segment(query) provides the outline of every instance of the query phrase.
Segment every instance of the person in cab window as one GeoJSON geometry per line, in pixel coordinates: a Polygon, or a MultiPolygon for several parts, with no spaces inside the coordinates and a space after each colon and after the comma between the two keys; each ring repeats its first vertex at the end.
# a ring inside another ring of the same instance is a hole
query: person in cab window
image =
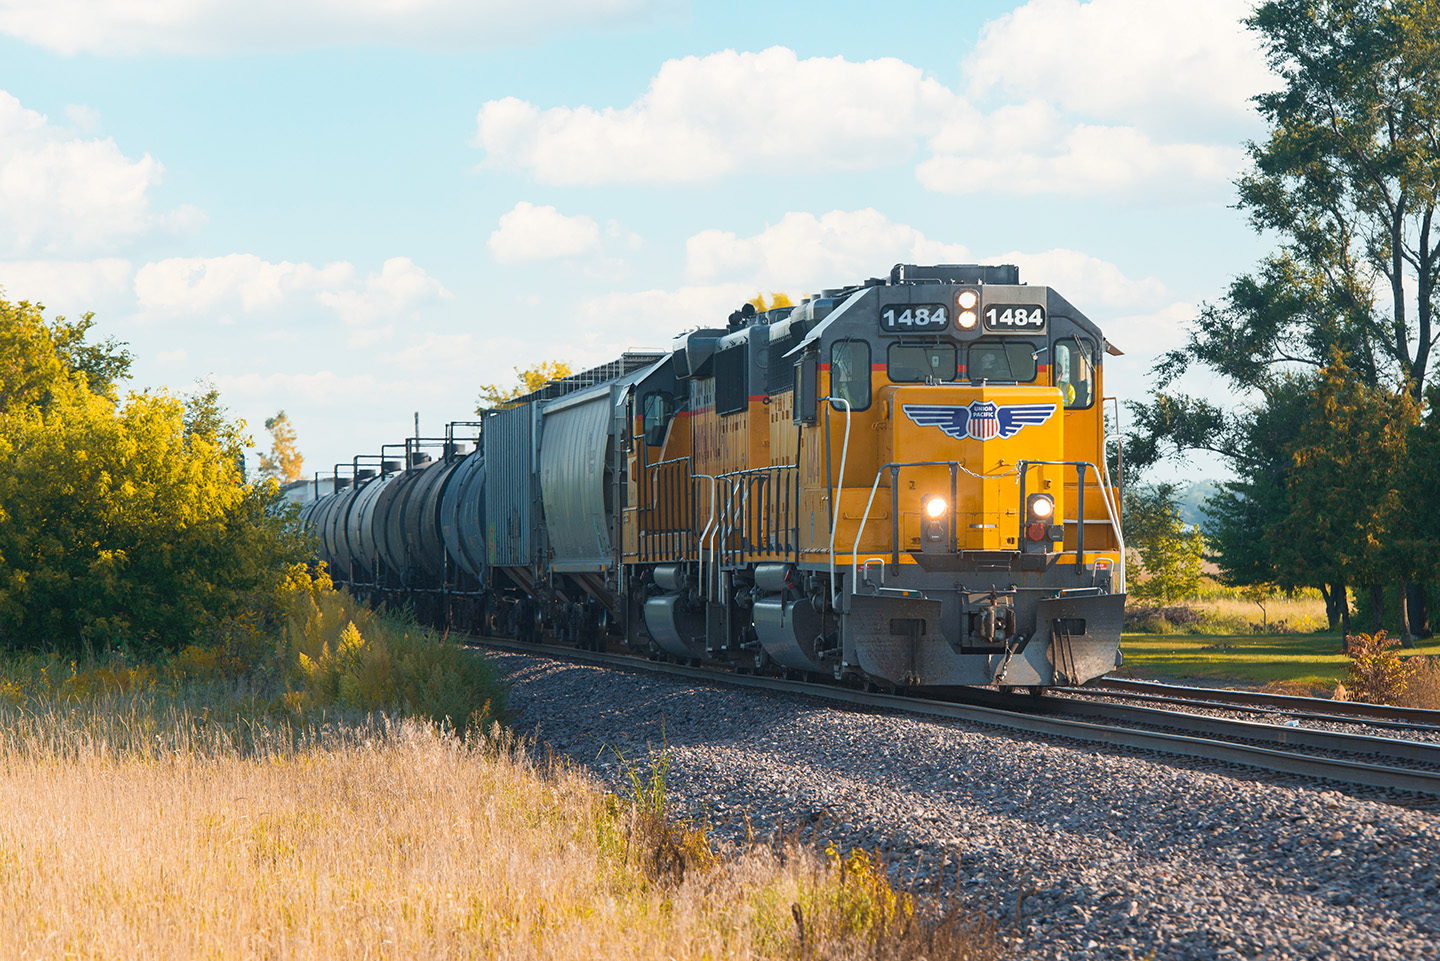
{"type": "Polygon", "coordinates": [[[1088,407],[1091,400],[1091,378],[1089,372],[1090,364],[1083,351],[1076,341],[1067,339],[1056,344],[1055,360],[1056,364],[1055,383],[1061,392],[1065,408],[1088,407]]]}
{"type": "Polygon", "coordinates": [[[978,353],[979,369],[973,374],[972,379],[985,380],[998,380],[1008,378],[1009,373],[1008,369],[1002,369],[1002,359],[994,350],[986,350],[978,353]]]}

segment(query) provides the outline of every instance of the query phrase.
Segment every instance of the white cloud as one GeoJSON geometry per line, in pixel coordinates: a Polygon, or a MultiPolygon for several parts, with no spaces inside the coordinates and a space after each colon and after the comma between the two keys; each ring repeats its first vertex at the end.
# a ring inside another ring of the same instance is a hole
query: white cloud
{"type": "Polygon", "coordinates": [[[124,293],[128,287],[133,265],[126,259],[106,258],[90,261],[14,261],[0,263],[0,286],[6,299],[13,301],[28,300],[62,312],[78,312],[100,308],[106,302],[124,293]]]}
{"type": "Polygon", "coordinates": [[[347,324],[360,325],[372,324],[380,319],[408,317],[422,304],[454,298],[452,294],[424,270],[405,257],[386,259],[379,274],[369,273],[363,286],[322,290],[316,298],[319,302],[333,309],[347,324]]]}
{"type": "Polygon", "coordinates": [[[297,398],[312,404],[330,406],[351,402],[348,398],[371,397],[383,392],[391,393],[407,385],[397,382],[387,382],[369,373],[342,376],[326,370],[301,374],[273,373],[216,374],[211,377],[226,399],[242,403],[258,398],[268,401],[278,398],[287,405],[297,398]]]}
{"type": "Polygon", "coordinates": [[[486,151],[485,167],[525,170],[541,182],[563,184],[705,181],[743,170],[798,172],[818,169],[867,169],[908,160],[922,137],[965,108],[957,96],[914,66],[892,57],[853,63],[840,57],[800,59],[789,48],[773,47],[758,53],[727,51],[665,62],[643,95],[624,108],[558,107],[545,110],[513,97],[487,102],[478,112],[475,144],[486,151]]]}
{"type": "MultiPolygon", "coordinates": [[[[687,241],[687,280],[729,285],[734,291],[781,290],[797,295],[861,281],[896,263],[1006,263],[1020,266],[1025,281],[1054,287],[1083,310],[1150,308],[1165,304],[1171,296],[1164,283],[1155,278],[1131,279],[1115,264],[1080,251],[1059,248],[1046,251],[975,255],[966,246],[930,239],[913,226],[895,222],[873,208],[856,211],[834,210],[818,217],[806,212],[788,212],[780,221],[749,237],[712,229],[695,234],[687,241]]],[[[695,287],[689,297],[694,300],[694,291],[718,289],[695,287]]]]}
{"type": "Polygon", "coordinates": [[[315,290],[347,284],[353,276],[353,268],[348,263],[338,262],[319,269],[304,263],[270,263],[252,254],[233,254],[211,258],[173,258],[144,265],[135,276],[135,291],[141,309],[178,313],[203,313],[234,305],[247,312],[277,307],[291,292],[315,290]]]}
{"type": "MultiPolygon", "coordinates": [[[[975,142],[972,151],[937,155],[919,164],[915,174],[924,187],[940,192],[957,194],[996,193],[1083,195],[1144,191],[1149,193],[1191,196],[1225,190],[1244,165],[1244,153],[1238,146],[1195,143],[1159,143],[1135,127],[1111,127],[1083,125],[1056,128],[1049,143],[1024,143],[1029,149],[1014,149],[1005,139],[988,136],[975,142]]],[[[949,132],[936,139],[953,142],[956,136],[949,132]]]]}
{"type": "MultiPolygon", "coordinates": [[[[1029,6],[992,26],[969,74],[976,90],[1024,97],[982,113],[962,96],[899,59],[800,58],[782,46],[755,53],[730,51],[666,61],[639,98],[624,107],[563,106],[546,109],[513,97],[486,102],[478,112],[474,143],[486,153],[481,167],[521,171],[540,182],[558,184],[705,182],[740,173],[810,174],[816,171],[874,169],[917,161],[916,176],[928,189],[955,194],[996,193],[1088,195],[1133,193],[1214,199],[1226,191],[1244,161],[1234,130],[1212,140],[1172,117],[1189,115],[1167,100],[1174,84],[1159,53],[1141,63],[1154,74],[1125,78],[1122,67],[1108,63],[1093,72],[1109,98],[1076,96],[1069,84],[1090,84],[1090,74],[1072,49],[1065,54],[1066,70],[1021,84],[1019,74],[992,68],[992,60],[1023,65],[1048,60],[1014,25],[1027,23],[1034,11],[1029,6]],[[1094,123],[1096,115],[1124,118],[1123,123],[1094,123]]],[[[1264,69],[1252,70],[1253,44],[1235,43],[1207,58],[1198,55],[1178,67],[1207,91],[1200,98],[1214,114],[1239,115],[1264,69]],[[1221,84],[1206,84],[1203,73],[1233,63],[1251,65],[1221,84]]],[[[1161,41],[1190,22],[1180,16],[1151,27],[1161,41]]],[[[1073,0],[1034,0],[1034,8],[1075,7],[1073,0]]],[[[1224,22],[1199,15],[1216,33],[1224,22]]],[[[1094,0],[1108,7],[1136,0],[1094,0]]]]}
{"type": "MultiPolygon", "coordinates": [[[[1158,310],[1097,321],[1105,332],[1108,340],[1130,356],[1145,359],[1147,372],[1149,359],[1163,352],[1180,347],[1185,343],[1189,322],[1196,316],[1197,308],[1191,303],[1175,302],[1158,310]]],[[[1148,383],[1148,378],[1136,379],[1135,383],[1148,383]]]]}
{"type": "Polygon", "coordinates": [[[488,245],[494,259],[501,263],[541,260],[572,256],[592,251],[598,247],[600,234],[599,224],[585,215],[565,216],[552,206],[536,206],[523,200],[499,219],[498,228],[489,236],[488,245]]]}
{"type": "Polygon", "coordinates": [[[818,217],[804,212],[791,212],[758,234],[742,238],[733,233],[711,229],[697,234],[687,240],[687,278],[697,281],[737,281],[763,288],[802,292],[861,280],[897,262],[942,263],[964,262],[971,257],[965,246],[929,240],[918,229],[890,221],[885,215],[871,208],[852,212],[835,210],[818,217]]]}
{"type": "Polygon", "coordinates": [[[394,325],[374,326],[383,320],[409,319],[421,305],[453,297],[445,287],[405,256],[388,259],[380,271],[360,280],[349,262],[337,262],[318,267],[305,263],[271,263],[249,253],[210,258],[174,258],[142,266],[135,277],[135,293],[141,310],[148,314],[213,314],[239,310],[249,313],[279,308],[301,295],[332,310],[346,324],[363,329],[352,333],[352,346],[367,346],[389,337],[394,325]]]}
{"type": "Polygon", "coordinates": [[[1232,122],[1249,117],[1249,98],[1275,84],[1254,37],[1241,22],[1253,10],[1253,0],[1207,0],[1203,3],[1130,0],[1033,0],[986,25],[971,57],[963,64],[971,93],[1022,101],[1041,97],[1081,116],[1161,125],[1180,131],[1207,119],[1232,122]]]}
{"type": "Polygon", "coordinates": [[[529,0],[523,4],[500,0],[261,0],[245,4],[211,0],[0,0],[0,32],[61,53],[133,54],[155,52],[193,55],[251,51],[292,50],[331,45],[384,44],[446,50],[488,48],[514,42],[532,43],[544,35],[642,20],[675,5],[661,0],[529,0]]]}
{"type": "Polygon", "coordinates": [[[151,208],[149,190],[159,182],[164,168],[148,154],[137,160],[125,156],[112,139],[78,139],[37,112],[25,108],[14,96],[0,90],[0,239],[0,252],[22,253],[106,249],[158,228],[191,229],[204,217],[196,208],[184,207],[170,213],[158,213],[151,208]]]}
{"type": "Polygon", "coordinates": [[[1116,308],[1147,307],[1163,303],[1170,294],[1164,283],[1155,278],[1131,279],[1115,264],[1082,252],[1068,249],[1055,249],[1035,254],[1016,251],[984,258],[984,262],[1016,264],[1020,267],[1022,281],[1043,284],[1055,289],[1083,312],[1100,322],[1097,307],[1116,308]]]}
{"type": "Polygon", "coordinates": [[[603,363],[630,349],[667,349],[677,334],[685,330],[706,326],[723,326],[730,313],[755,294],[756,286],[746,283],[723,283],[711,285],[691,285],[672,290],[654,289],[631,292],[612,292],[584,299],[576,310],[577,334],[568,338],[566,344],[576,362],[583,365],[603,363]]]}
{"type": "Polygon", "coordinates": [[[171,351],[163,351],[158,353],[155,358],[157,364],[164,365],[173,365],[182,363],[187,359],[188,355],[186,349],[179,348],[171,351]]]}

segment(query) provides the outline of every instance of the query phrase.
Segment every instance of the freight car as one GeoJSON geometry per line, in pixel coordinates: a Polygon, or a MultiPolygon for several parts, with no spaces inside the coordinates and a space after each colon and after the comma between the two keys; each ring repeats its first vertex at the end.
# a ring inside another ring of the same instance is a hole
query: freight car
{"type": "Polygon", "coordinates": [[[1118,497],[1106,466],[1102,360],[1113,349],[1097,326],[1053,288],[1023,284],[1012,265],[897,265],[887,277],[823,292],[792,308],[760,311],[747,304],[719,325],[683,332],[666,352],[628,353],[611,364],[559,380],[432,439],[415,437],[336,470],[335,492],[307,505],[301,513],[334,577],[374,603],[411,604],[419,617],[450,626],[537,639],[543,634],[588,648],[615,642],[656,657],[915,689],[981,685],[1040,687],[1085,682],[1117,665],[1126,576],[1118,497]]]}

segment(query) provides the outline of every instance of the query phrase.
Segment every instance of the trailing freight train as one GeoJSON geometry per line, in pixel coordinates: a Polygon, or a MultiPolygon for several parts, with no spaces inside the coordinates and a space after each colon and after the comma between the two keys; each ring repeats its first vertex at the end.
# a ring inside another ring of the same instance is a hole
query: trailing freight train
{"type": "Polygon", "coordinates": [[[473,421],[451,423],[442,438],[411,438],[336,469],[335,492],[306,505],[301,514],[333,576],[372,603],[411,604],[420,618],[448,626],[537,640],[543,633],[587,648],[613,643],[654,656],[913,689],[981,685],[1040,687],[1089,681],[1116,666],[1126,583],[1117,494],[1106,469],[1102,358],[1111,348],[1099,328],[1054,289],[1022,284],[1015,266],[896,266],[888,277],[823,292],[790,309],[735,311],[724,325],[689,330],[665,352],[628,353],[613,363],[555,381],[473,421]]]}

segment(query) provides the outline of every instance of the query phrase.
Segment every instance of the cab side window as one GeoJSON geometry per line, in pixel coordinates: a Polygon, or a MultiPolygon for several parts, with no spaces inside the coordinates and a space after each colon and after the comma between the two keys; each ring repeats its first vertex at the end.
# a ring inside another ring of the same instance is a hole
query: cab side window
{"type": "Polygon", "coordinates": [[[645,394],[642,402],[643,426],[646,446],[659,446],[663,444],[668,425],[673,415],[673,401],[668,393],[653,392],[645,394]]]}
{"type": "Polygon", "coordinates": [[[1052,366],[1053,384],[1060,389],[1064,405],[1068,409],[1089,408],[1094,402],[1095,381],[1093,360],[1095,356],[1094,346],[1090,341],[1074,338],[1064,338],[1055,342],[1052,366]]]}
{"type": "MultiPolygon", "coordinates": [[[[832,345],[830,363],[830,388],[831,396],[843,399],[848,402],[852,411],[867,410],[871,403],[870,348],[868,343],[861,341],[841,341],[832,345]]],[[[843,405],[831,403],[837,409],[844,409],[843,405]]]]}

